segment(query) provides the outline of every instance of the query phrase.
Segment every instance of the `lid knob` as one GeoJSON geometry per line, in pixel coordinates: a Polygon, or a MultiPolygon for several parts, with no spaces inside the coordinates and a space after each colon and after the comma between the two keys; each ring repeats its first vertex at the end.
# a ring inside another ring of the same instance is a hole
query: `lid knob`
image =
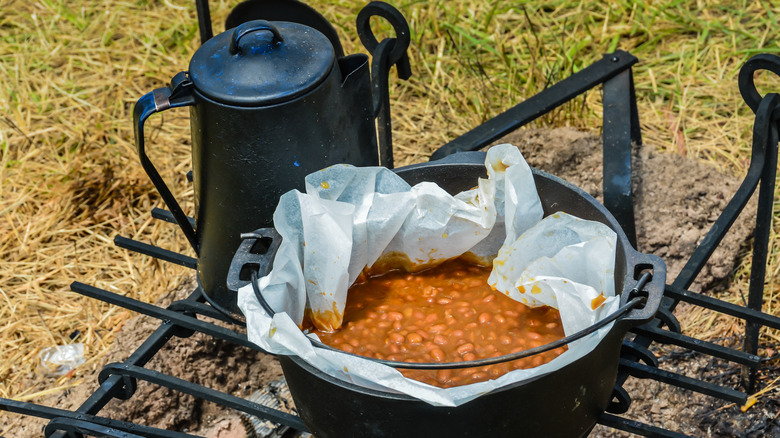
{"type": "Polygon", "coordinates": [[[233,32],[229,49],[230,54],[235,55],[240,51],[239,40],[248,33],[266,30],[271,32],[273,36],[269,45],[274,45],[283,42],[284,40],[276,26],[272,25],[270,22],[263,20],[254,20],[242,24],[235,28],[233,32]]]}

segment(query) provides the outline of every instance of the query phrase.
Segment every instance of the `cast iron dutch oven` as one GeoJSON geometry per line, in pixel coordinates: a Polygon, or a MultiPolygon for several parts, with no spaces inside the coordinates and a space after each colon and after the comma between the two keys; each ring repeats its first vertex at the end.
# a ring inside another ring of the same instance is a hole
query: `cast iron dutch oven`
{"type": "MultiPolygon", "coordinates": [[[[375,437],[579,437],[587,435],[609,403],[616,378],[622,340],[629,329],[650,320],[657,310],[661,300],[665,279],[665,265],[660,258],[635,251],[616,220],[603,205],[582,190],[552,175],[532,169],[545,216],[561,211],[586,219],[603,222],[617,233],[617,248],[615,272],[615,290],[621,293],[621,304],[625,304],[630,291],[635,287],[642,271],[652,271],[652,278],[643,289],[647,299],[642,308],[635,308],[617,319],[607,335],[595,349],[578,360],[554,372],[500,388],[457,407],[436,407],[405,395],[368,389],[328,376],[295,356],[279,356],[298,414],[317,438],[375,437]]],[[[433,181],[452,194],[475,187],[478,177],[485,177],[484,153],[463,153],[443,160],[400,168],[394,171],[412,185],[424,181],[433,181]]],[[[276,243],[256,266],[264,270],[269,269],[276,243]]],[[[238,253],[231,268],[237,273],[243,266],[242,256],[238,253]]],[[[245,241],[243,245],[250,248],[253,241],[245,241]]]]}

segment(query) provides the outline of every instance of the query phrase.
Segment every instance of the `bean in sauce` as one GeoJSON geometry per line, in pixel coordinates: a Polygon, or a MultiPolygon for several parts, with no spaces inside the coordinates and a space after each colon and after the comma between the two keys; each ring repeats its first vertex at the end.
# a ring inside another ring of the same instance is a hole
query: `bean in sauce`
{"type": "MultiPolygon", "coordinates": [[[[546,306],[531,308],[492,289],[486,282],[491,269],[469,264],[459,258],[416,274],[394,271],[378,276],[369,277],[349,289],[342,327],[333,333],[314,330],[324,343],[347,352],[374,358],[410,362],[456,362],[495,357],[534,348],[562,338],[564,334],[558,310],[546,306]]],[[[487,366],[462,369],[430,370],[400,370],[406,377],[444,388],[494,379],[513,370],[535,367],[550,361],[565,351],[565,346],[557,349],[523,359],[487,366]]]]}

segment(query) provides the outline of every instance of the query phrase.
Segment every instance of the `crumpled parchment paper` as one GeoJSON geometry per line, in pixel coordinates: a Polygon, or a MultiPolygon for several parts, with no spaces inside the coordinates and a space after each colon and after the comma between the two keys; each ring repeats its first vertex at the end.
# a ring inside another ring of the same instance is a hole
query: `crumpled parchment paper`
{"type": "Polygon", "coordinates": [[[362,271],[384,257],[402,260],[408,269],[429,267],[469,252],[494,264],[488,283],[512,298],[533,306],[548,305],[559,309],[566,336],[588,327],[619,308],[614,289],[616,235],[608,226],[559,212],[542,219],[543,211],[529,166],[515,146],[501,145],[489,149],[486,160],[488,179],[479,179],[476,188],[452,196],[433,183],[425,182],[411,187],[391,171],[378,167],[358,168],[340,164],[306,176],[306,193],[291,191],[282,196],[274,214],[274,226],[283,238],[270,274],[258,280],[262,295],[276,313],[270,318],[258,301],[250,284],[239,290],[238,303],[247,320],[248,339],[273,354],[297,355],[327,374],[365,387],[408,394],[434,405],[456,406],[499,387],[557,370],[591,351],[608,332],[612,324],[569,345],[567,351],[549,363],[530,369],[513,371],[493,380],[443,390],[402,376],[396,369],[359,357],[313,347],[299,327],[306,313],[318,328],[328,330],[340,327],[348,289],[362,271]],[[599,294],[607,299],[594,310],[599,294]]]}

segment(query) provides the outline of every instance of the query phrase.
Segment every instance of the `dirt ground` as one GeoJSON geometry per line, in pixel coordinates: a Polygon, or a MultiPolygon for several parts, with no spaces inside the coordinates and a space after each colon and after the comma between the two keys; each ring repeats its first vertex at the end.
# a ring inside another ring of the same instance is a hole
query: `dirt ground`
{"type": "MultiPolygon", "coordinates": [[[[660,255],[667,263],[669,281],[674,278],[738,186],[738,180],[719,174],[714,168],[679,157],[655,153],[652,147],[643,146],[635,156],[636,213],[639,251],[660,255]]],[[[626,417],[698,437],[747,437],[780,436],[780,402],[777,395],[764,397],[745,413],[728,403],[650,381],[632,379],[626,385],[634,401],[626,417]]],[[[280,367],[273,358],[196,333],[188,339],[173,339],[149,364],[150,368],[242,397],[247,397],[281,375],[280,367]]],[[[213,438],[235,438],[249,435],[235,412],[153,385],[139,383],[138,393],[128,401],[113,401],[100,415],[213,438]]],[[[553,130],[522,130],[504,139],[519,147],[531,165],[568,180],[597,197],[601,195],[601,168],[600,137],[566,128],[553,130]]],[[[748,219],[754,216],[752,203],[716,252],[692,289],[714,294],[722,293],[726,281],[737,265],[738,258],[752,229],[748,219]]],[[[656,348],[662,368],[694,377],[706,377],[712,382],[734,387],[740,382],[738,366],[671,348],[656,348]]],[[[120,361],[147,337],[158,323],[140,315],[127,323],[104,363],[120,361]]],[[[97,386],[97,370],[78,370],[78,377],[86,378],[86,383],[64,393],[52,395],[34,402],[66,409],[77,407],[97,386]]],[[[0,418],[0,427],[6,437],[41,437],[45,421],[5,413],[0,418]]],[[[160,305],[184,297],[195,285],[190,277],[160,305]]],[[[765,383],[778,376],[780,365],[776,359],[764,366],[761,381],[765,383]]],[[[597,426],[590,437],[624,437],[632,435],[597,426]]],[[[718,341],[729,345],[740,345],[738,331],[718,341]]],[[[681,306],[676,313],[686,330],[685,314],[693,311],[681,306]]]]}

